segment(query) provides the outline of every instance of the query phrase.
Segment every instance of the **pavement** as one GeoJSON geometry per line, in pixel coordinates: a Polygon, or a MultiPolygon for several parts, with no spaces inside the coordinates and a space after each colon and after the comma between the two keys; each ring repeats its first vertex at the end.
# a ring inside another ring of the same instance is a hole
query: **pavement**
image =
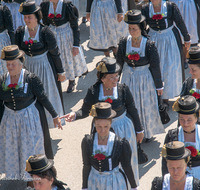
{"type": "MultiPolygon", "coordinates": [[[[82,186],[82,167],[81,142],[85,134],[89,134],[90,132],[92,117],[90,116],[87,118],[69,123],[63,126],[63,130],[54,129],[50,129],[50,132],[52,140],[53,150],[55,158],[54,160],[57,171],[57,175],[58,179],[68,184],[68,190],[80,190],[82,186]]],[[[81,41],[83,49],[89,72],[86,76],[76,79],[76,90],[71,94],[66,93],[68,83],[67,81],[62,84],[63,90],[65,113],[78,110],[81,106],[84,98],[87,92],[87,89],[96,82],[96,71],[95,66],[97,62],[101,60],[105,55],[101,52],[93,51],[88,48],[89,36],[89,24],[88,22],[85,24],[80,24],[81,37],[81,41]]],[[[161,159],[160,154],[163,144],[166,133],[155,135],[153,141],[147,144],[142,144],[142,148],[148,156],[148,162],[139,166],[139,170],[140,184],[139,190],[150,190],[152,180],[157,176],[161,176],[161,159]]],[[[27,184],[22,181],[0,181],[0,190],[24,190],[27,184]]],[[[178,115],[170,109],[174,102],[175,98],[169,101],[170,106],[169,115],[171,120],[168,124],[164,125],[165,131],[166,132],[170,129],[177,127],[177,119],[178,115]]],[[[187,77],[189,76],[188,68],[185,72],[187,77]]]]}

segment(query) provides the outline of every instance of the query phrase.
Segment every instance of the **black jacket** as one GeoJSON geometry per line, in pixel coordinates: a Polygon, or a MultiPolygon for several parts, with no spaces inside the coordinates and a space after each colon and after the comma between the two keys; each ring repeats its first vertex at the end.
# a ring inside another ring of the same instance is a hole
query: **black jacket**
{"type": "Polygon", "coordinates": [[[190,41],[190,36],[188,32],[185,24],[181,14],[179,10],[179,9],[175,3],[171,2],[166,2],[167,4],[167,17],[164,17],[160,20],[153,20],[153,19],[149,17],[149,3],[146,4],[142,6],[142,13],[146,18],[146,22],[152,29],[157,31],[166,29],[167,28],[173,25],[173,22],[175,22],[177,27],[180,29],[182,36],[183,34],[184,40],[185,41],[190,41]],[[168,27],[166,27],[166,24],[165,19],[167,19],[168,25],[168,27]]]}
{"type": "Polygon", "coordinates": [[[80,32],[78,26],[78,11],[77,9],[70,1],[64,0],[63,3],[61,18],[53,18],[53,19],[48,17],[49,12],[49,8],[50,4],[49,0],[45,0],[40,4],[42,13],[43,15],[43,19],[42,19],[44,24],[47,25],[60,26],[68,22],[69,22],[73,32],[73,38],[74,46],[79,46],[80,40],[80,32]]]}
{"type": "Polygon", "coordinates": [[[39,42],[33,43],[31,46],[30,44],[26,45],[23,41],[25,29],[25,26],[19,26],[15,34],[15,44],[17,44],[18,45],[20,50],[22,50],[29,56],[33,56],[40,55],[48,51],[48,56],[49,62],[53,64],[55,67],[57,73],[63,73],[64,71],[64,70],[60,57],[60,55],[56,40],[54,35],[48,26],[46,26],[40,25],[39,38],[39,42]]]}
{"type": "MultiPolygon", "coordinates": [[[[157,47],[156,49],[155,43],[149,40],[147,40],[146,44],[145,53],[145,57],[139,57],[141,58],[137,61],[134,61],[135,67],[143,66],[149,64],[150,64],[150,66],[149,68],[153,77],[156,88],[162,88],[163,86],[161,78],[160,66],[160,62],[157,47]]],[[[123,38],[120,39],[117,55],[117,61],[121,66],[122,70],[125,62],[131,67],[133,67],[132,63],[131,62],[127,57],[126,55],[126,51],[127,37],[123,38]]]]}
{"type": "Polygon", "coordinates": [[[128,141],[124,138],[122,139],[118,136],[116,134],[115,138],[112,153],[110,156],[106,157],[104,161],[99,161],[92,156],[93,150],[93,146],[94,136],[92,135],[86,135],[84,139],[83,137],[82,143],[82,147],[83,167],[83,183],[82,188],[87,188],[88,179],[90,171],[92,166],[98,171],[102,172],[107,171],[109,171],[109,164],[108,159],[111,158],[112,160],[112,169],[116,168],[121,162],[122,167],[125,172],[128,179],[130,183],[132,188],[133,188],[137,187],[132,169],[131,164],[131,148],[128,141]]]}
{"type": "Polygon", "coordinates": [[[3,7],[0,3],[0,33],[1,33],[6,30],[7,30],[10,38],[11,44],[14,44],[14,38],[15,38],[14,34],[13,21],[12,16],[10,11],[6,5],[4,6],[3,7]]]}
{"type": "MultiPolygon", "coordinates": [[[[136,109],[134,101],[131,93],[128,87],[124,84],[117,84],[118,95],[118,99],[114,100],[113,101],[111,104],[112,105],[112,109],[116,111],[117,114],[116,117],[122,115],[126,110],[129,117],[130,116],[134,125],[135,131],[138,132],[142,131],[143,129],[142,125],[141,125],[137,109],[136,109]]],[[[81,119],[86,117],[89,116],[90,111],[92,106],[93,105],[98,102],[101,102],[98,100],[99,96],[100,85],[101,84],[97,83],[95,84],[89,88],[85,98],[81,109],[76,112],[76,120],[81,119]]]]}
{"type": "MultiPolygon", "coordinates": [[[[151,190],[162,190],[163,182],[164,178],[163,180],[163,177],[155,177],[153,181],[152,180],[152,185],[151,190]]],[[[200,190],[200,181],[198,179],[194,178],[193,179],[193,190],[200,190]]]]}
{"type": "Polygon", "coordinates": [[[190,92],[191,88],[192,89],[194,81],[194,79],[193,79],[190,77],[186,79],[183,84],[182,87],[181,91],[180,96],[191,95],[190,92]]]}

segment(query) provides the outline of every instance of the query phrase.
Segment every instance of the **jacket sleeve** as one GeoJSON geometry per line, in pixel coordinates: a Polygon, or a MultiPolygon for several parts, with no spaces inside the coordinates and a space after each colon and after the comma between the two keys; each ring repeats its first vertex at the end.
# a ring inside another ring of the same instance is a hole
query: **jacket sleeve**
{"type": "Polygon", "coordinates": [[[131,187],[132,188],[136,188],[137,186],[135,180],[135,179],[131,165],[131,157],[132,153],[130,145],[128,141],[124,138],[122,140],[122,153],[120,157],[120,161],[124,171],[130,183],[131,187]]]}
{"type": "Polygon", "coordinates": [[[87,0],[86,12],[89,13],[91,12],[91,8],[93,1],[94,0],[87,0]]]}
{"type": "Polygon", "coordinates": [[[2,116],[3,118],[4,108],[5,108],[3,102],[4,101],[0,99],[0,123],[1,125],[2,116]]]}
{"type": "Polygon", "coordinates": [[[118,14],[119,13],[123,13],[122,5],[121,0],[115,0],[115,2],[117,9],[118,14]]]}
{"type": "Polygon", "coordinates": [[[185,23],[181,14],[178,7],[175,3],[171,2],[172,8],[172,14],[173,20],[176,24],[176,25],[179,29],[184,38],[184,41],[190,41],[190,36],[187,30],[185,23]]]}
{"type": "Polygon", "coordinates": [[[128,2],[128,10],[137,9],[136,5],[135,0],[127,0],[128,2]]]}
{"type": "Polygon", "coordinates": [[[82,141],[81,147],[82,149],[82,154],[83,164],[82,177],[83,175],[82,179],[83,177],[82,182],[82,189],[87,188],[88,186],[88,178],[90,173],[91,167],[89,156],[87,152],[88,148],[89,148],[88,145],[87,141],[86,140],[86,136],[82,141]]]}
{"type": "Polygon", "coordinates": [[[79,46],[80,44],[80,31],[78,25],[78,16],[79,18],[78,10],[72,3],[68,3],[67,5],[67,9],[69,10],[66,11],[69,17],[70,26],[71,26],[73,33],[73,46],[79,46]]]}
{"type": "Polygon", "coordinates": [[[15,44],[18,45],[19,49],[23,49],[21,47],[21,43],[22,39],[21,38],[22,26],[19,26],[15,33],[15,44]]]}
{"type": "Polygon", "coordinates": [[[5,23],[5,29],[7,29],[11,42],[11,44],[14,44],[15,40],[14,30],[13,26],[13,22],[12,15],[10,11],[7,6],[4,6],[3,9],[3,15],[4,19],[3,19],[5,23]]]}
{"type": "Polygon", "coordinates": [[[181,97],[186,95],[187,89],[187,81],[184,81],[182,87],[180,95],[181,97]]]}
{"type": "Polygon", "coordinates": [[[89,88],[83,102],[82,108],[77,111],[76,114],[76,120],[81,119],[82,119],[89,116],[90,111],[93,104],[93,96],[91,88],[89,88]]]}
{"type": "Polygon", "coordinates": [[[162,177],[155,177],[153,181],[152,180],[152,185],[151,190],[161,190],[162,189],[163,179],[162,177]]]}
{"type": "Polygon", "coordinates": [[[53,119],[54,118],[58,116],[58,115],[52,105],[44,91],[44,89],[43,84],[39,78],[39,77],[34,74],[30,74],[32,75],[31,78],[31,86],[32,92],[37,99],[48,111],[51,115],[53,119]]]}
{"type": "Polygon", "coordinates": [[[130,113],[134,126],[136,132],[140,132],[143,131],[143,128],[139,117],[137,108],[135,107],[135,103],[132,95],[130,91],[128,86],[124,84],[125,98],[125,106],[128,113],[129,115],[130,113]]]}
{"type": "Polygon", "coordinates": [[[48,50],[48,52],[49,52],[55,66],[56,72],[59,73],[63,73],[64,71],[64,69],[61,61],[60,54],[57,43],[55,37],[53,33],[48,26],[45,26],[42,30],[44,29],[45,42],[47,46],[48,50]]]}
{"type": "Polygon", "coordinates": [[[160,62],[158,51],[155,45],[155,43],[150,41],[147,46],[147,53],[149,60],[150,67],[149,68],[153,77],[156,89],[157,88],[162,88],[163,86],[162,80],[161,79],[160,62]]]}

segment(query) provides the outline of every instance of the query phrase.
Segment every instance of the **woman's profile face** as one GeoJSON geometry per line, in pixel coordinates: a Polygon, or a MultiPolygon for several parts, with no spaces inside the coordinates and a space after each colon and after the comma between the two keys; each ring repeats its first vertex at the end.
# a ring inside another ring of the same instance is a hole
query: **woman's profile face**
{"type": "Polygon", "coordinates": [[[184,178],[187,166],[187,165],[184,159],[180,159],[182,160],[167,160],[167,167],[169,172],[172,179],[176,181],[180,181],[184,178]]]}
{"type": "Polygon", "coordinates": [[[198,65],[193,64],[189,64],[189,69],[190,69],[189,73],[191,74],[192,79],[200,79],[200,67],[196,66],[198,65]]]}
{"type": "Polygon", "coordinates": [[[113,73],[115,74],[107,74],[106,77],[104,77],[101,79],[103,83],[107,88],[111,88],[116,87],[119,79],[119,74],[117,73],[113,73]]]}
{"type": "Polygon", "coordinates": [[[194,114],[187,115],[183,114],[179,114],[179,120],[181,127],[182,125],[183,130],[187,131],[185,132],[190,132],[194,130],[195,129],[195,125],[197,121],[197,116],[196,118],[194,114]]]}
{"type": "Polygon", "coordinates": [[[100,137],[104,137],[108,136],[111,125],[111,121],[107,119],[95,119],[95,124],[96,130],[98,134],[100,137]]]}
{"type": "Polygon", "coordinates": [[[45,178],[40,178],[40,177],[36,175],[32,175],[33,181],[33,183],[35,190],[51,190],[53,181],[53,177],[51,180],[49,180],[45,178]]]}
{"type": "Polygon", "coordinates": [[[24,15],[24,21],[29,28],[31,28],[35,27],[38,23],[37,19],[35,15],[36,14],[31,14],[27,15],[24,15]]]}
{"type": "Polygon", "coordinates": [[[129,32],[131,36],[135,38],[141,36],[141,31],[140,27],[136,24],[129,24],[129,32]]]}

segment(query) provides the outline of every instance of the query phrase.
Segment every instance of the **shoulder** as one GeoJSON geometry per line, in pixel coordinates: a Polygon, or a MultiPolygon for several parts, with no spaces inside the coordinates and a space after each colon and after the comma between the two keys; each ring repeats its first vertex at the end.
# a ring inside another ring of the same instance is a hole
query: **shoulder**
{"type": "Polygon", "coordinates": [[[147,4],[142,5],[142,12],[146,12],[149,11],[149,3],[145,3],[147,4]]]}
{"type": "Polygon", "coordinates": [[[147,39],[146,46],[149,48],[156,48],[155,41],[151,41],[150,39],[147,39]]]}
{"type": "Polygon", "coordinates": [[[0,10],[3,10],[4,12],[9,11],[10,12],[9,8],[5,5],[0,5],[0,10]]]}
{"type": "Polygon", "coordinates": [[[84,138],[82,140],[82,147],[86,147],[92,144],[93,140],[93,135],[90,135],[86,134],[84,138]]]}
{"type": "Polygon", "coordinates": [[[167,134],[166,133],[165,143],[167,143],[173,140],[175,139],[173,138],[177,139],[178,138],[179,128],[177,128],[169,130],[167,134]]]}
{"type": "Polygon", "coordinates": [[[155,177],[153,181],[152,182],[152,189],[155,190],[153,189],[157,190],[161,190],[162,189],[163,177],[155,177]],[[160,187],[161,187],[161,188],[160,189],[160,187]]]}
{"type": "Polygon", "coordinates": [[[53,40],[52,39],[52,38],[56,38],[55,37],[53,33],[49,27],[50,26],[42,25],[41,23],[40,28],[41,26],[40,32],[46,36],[48,36],[49,41],[53,40]]]}
{"type": "Polygon", "coordinates": [[[43,0],[40,5],[41,6],[49,4],[50,1],[48,0],[43,0]]]}
{"type": "Polygon", "coordinates": [[[189,83],[193,82],[194,79],[190,78],[192,77],[189,77],[183,82],[185,83],[189,83]]]}
{"type": "Polygon", "coordinates": [[[25,26],[19,26],[16,31],[16,33],[20,33],[24,32],[25,26]]]}
{"type": "Polygon", "coordinates": [[[94,94],[94,92],[98,91],[100,86],[100,83],[95,83],[95,84],[88,88],[88,92],[92,92],[90,93],[94,94]]]}
{"type": "Polygon", "coordinates": [[[127,37],[121,37],[119,41],[119,44],[126,43],[127,41],[127,37]]]}
{"type": "Polygon", "coordinates": [[[194,177],[193,178],[193,189],[198,190],[200,190],[200,180],[194,177]]]}

